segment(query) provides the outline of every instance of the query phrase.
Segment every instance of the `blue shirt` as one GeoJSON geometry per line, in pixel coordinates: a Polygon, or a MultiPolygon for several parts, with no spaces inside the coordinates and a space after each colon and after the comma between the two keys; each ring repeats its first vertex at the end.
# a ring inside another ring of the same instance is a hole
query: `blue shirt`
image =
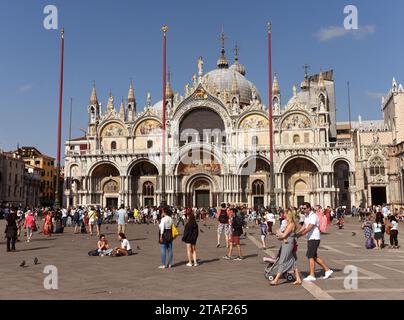
{"type": "Polygon", "coordinates": [[[117,213],[117,218],[119,226],[120,225],[125,225],[126,223],[125,217],[126,219],[127,217],[127,211],[124,209],[119,209],[117,213]]]}

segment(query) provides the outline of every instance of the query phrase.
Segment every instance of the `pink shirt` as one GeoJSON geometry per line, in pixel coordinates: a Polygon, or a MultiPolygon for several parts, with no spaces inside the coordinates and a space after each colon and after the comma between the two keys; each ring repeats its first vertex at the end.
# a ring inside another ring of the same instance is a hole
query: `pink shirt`
{"type": "Polygon", "coordinates": [[[25,229],[27,227],[32,227],[34,220],[34,216],[32,215],[27,215],[29,216],[25,217],[25,221],[24,225],[25,229]]]}

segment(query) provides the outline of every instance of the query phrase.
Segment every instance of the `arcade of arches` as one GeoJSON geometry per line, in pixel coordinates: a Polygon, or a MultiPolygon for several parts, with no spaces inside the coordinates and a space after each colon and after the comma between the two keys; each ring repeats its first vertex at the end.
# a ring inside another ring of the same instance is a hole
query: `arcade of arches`
{"type": "Polygon", "coordinates": [[[354,175],[350,172],[348,163],[344,160],[339,160],[334,163],[332,172],[319,172],[317,165],[312,161],[303,157],[298,157],[288,161],[284,167],[281,173],[276,174],[278,189],[277,193],[279,206],[288,207],[293,206],[297,207],[304,202],[309,202],[312,204],[327,204],[331,206],[335,206],[340,205],[350,207],[354,193],[350,191],[350,186],[354,184],[354,175]]]}

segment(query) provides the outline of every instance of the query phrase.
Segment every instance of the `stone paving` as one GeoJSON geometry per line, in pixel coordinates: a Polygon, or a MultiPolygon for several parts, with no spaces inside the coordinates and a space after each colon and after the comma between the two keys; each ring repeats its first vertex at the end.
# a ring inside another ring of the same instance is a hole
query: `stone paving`
{"type": "MultiPolygon", "coordinates": [[[[88,257],[87,252],[96,247],[97,237],[86,234],[73,234],[73,228],[66,228],[64,234],[54,235],[49,238],[35,232],[32,242],[28,243],[23,239],[17,243],[17,252],[6,253],[5,240],[0,240],[0,299],[212,299],[239,299],[243,300],[256,299],[270,300],[285,299],[404,299],[404,249],[365,250],[364,245],[364,236],[357,219],[348,217],[344,230],[340,230],[335,226],[330,226],[328,234],[322,236],[320,255],[335,272],[329,280],[319,278],[314,284],[308,283],[303,286],[293,286],[290,282],[271,288],[264,276],[265,265],[261,260],[266,254],[277,252],[279,243],[273,236],[269,237],[270,248],[265,253],[259,246],[259,229],[251,227],[247,230],[247,238],[242,239],[242,249],[245,261],[227,261],[220,259],[225,253],[225,248],[216,248],[216,223],[210,220],[205,227],[200,223],[201,231],[197,246],[200,266],[191,268],[186,266],[186,254],[185,245],[180,238],[174,241],[174,268],[162,270],[157,268],[160,263],[160,249],[157,241],[158,233],[157,226],[149,225],[128,225],[127,235],[136,254],[130,257],[88,257]],[[348,264],[358,267],[358,290],[344,290],[344,269],[348,264]],[[58,271],[58,290],[44,290],[44,268],[48,265],[55,265],[58,271]],[[34,265],[33,260],[36,256],[41,264],[34,265]],[[27,264],[26,268],[18,265],[24,260],[27,264]]],[[[305,239],[299,240],[298,265],[304,276],[309,268],[305,254],[306,246],[305,239]]],[[[103,231],[112,246],[117,246],[116,225],[103,225],[103,231]]],[[[5,221],[0,219],[0,228],[4,229],[5,221]]],[[[323,272],[318,269],[318,276],[323,272]]],[[[404,227],[400,224],[401,232],[404,227]]]]}

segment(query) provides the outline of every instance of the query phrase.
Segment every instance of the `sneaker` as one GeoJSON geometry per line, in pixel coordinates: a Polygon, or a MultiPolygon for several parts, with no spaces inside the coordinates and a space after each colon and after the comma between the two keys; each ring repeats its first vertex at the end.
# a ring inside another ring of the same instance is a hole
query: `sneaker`
{"type": "Polygon", "coordinates": [[[311,282],[316,281],[316,278],[310,275],[308,276],[307,277],[302,280],[304,281],[310,281],[311,282]]]}
{"type": "Polygon", "coordinates": [[[219,248],[220,248],[220,244],[217,244],[216,247],[219,248]]]}
{"type": "Polygon", "coordinates": [[[168,268],[171,269],[172,267],[172,265],[168,265],[168,268]]]}
{"type": "Polygon", "coordinates": [[[163,265],[162,265],[157,268],[161,269],[165,269],[167,267],[163,265]]]}
{"type": "Polygon", "coordinates": [[[333,274],[333,270],[329,269],[331,270],[329,270],[325,272],[325,277],[324,275],[323,279],[327,279],[333,274]]]}
{"type": "Polygon", "coordinates": [[[186,266],[191,267],[194,265],[191,263],[187,263],[186,266]]]}
{"type": "Polygon", "coordinates": [[[240,256],[237,257],[233,260],[238,261],[242,261],[244,258],[240,256]]]}
{"type": "Polygon", "coordinates": [[[198,263],[194,263],[193,266],[196,267],[200,265],[198,263]]]}
{"type": "Polygon", "coordinates": [[[226,256],[223,256],[223,259],[227,260],[231,260],[231,256],[230,258],[228,255],[224,255],[226,256]]]}

